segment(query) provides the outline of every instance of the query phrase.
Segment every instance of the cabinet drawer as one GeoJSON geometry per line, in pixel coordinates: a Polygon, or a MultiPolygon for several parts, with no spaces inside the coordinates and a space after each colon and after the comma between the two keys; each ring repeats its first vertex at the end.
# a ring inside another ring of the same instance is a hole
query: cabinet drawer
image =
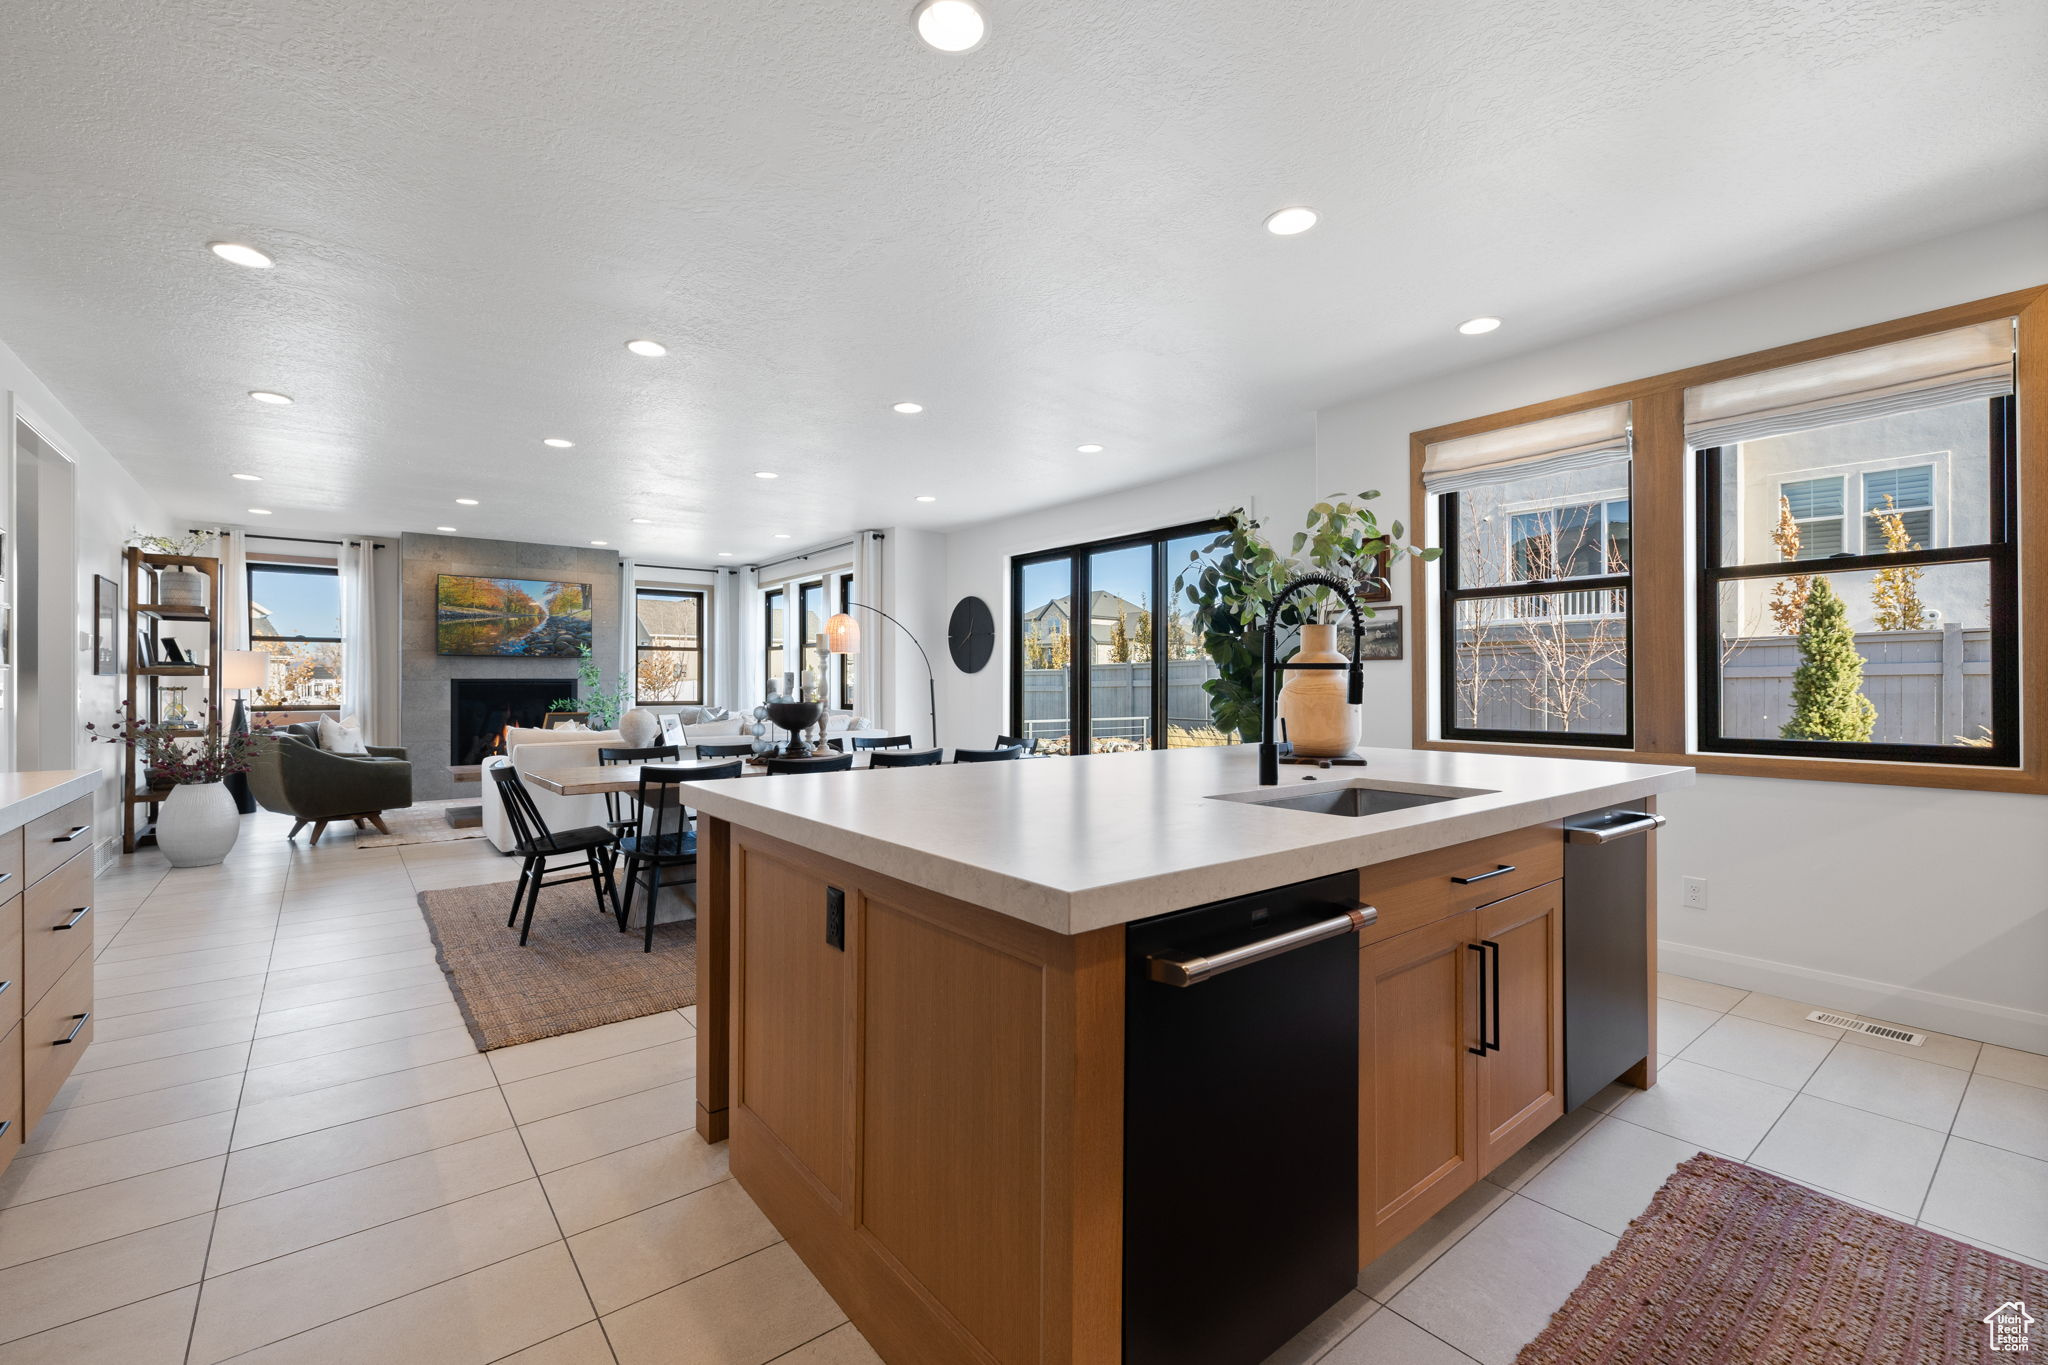
{"type": "Polygon", "coordinates": [[[31,885],[50,873],[77,853],[90,847],[93,841],[94,797],[89,793],[74,800],[58,810],[31,821],[24,829],[24,857],[26,879],[31,885]]]}
{"type": "Polygon", "coordinates": [[[93,1038],[91,1012],[93,1000],[92,957],[82,954],[57,982],[29,1011],[22,1025],[23,1117],[24,1138],[34,1128],[93,1038]]]}
{"type": "Polygon", "coordinates": [[[77,857],[30,887],[21,899],[23,910],[23,1009],[33,1009],[37,1002],[90,946],[95,928],[91,909],[94,886],[91,857],[77,857]]]}
{"type": "Polygon", "coordinates": [[[19,828],[0,836],[0,901],[24,889],[26,880],[23,865],[24,833],[19,828]]]}
{"type": "Polygon", "coordinates": [[[25,990],[23,979],[23,936],[22,901],[19,896],[0,897],[0,1032],[4,1032],[20,1020],[26,1007],[25,990]]]}
{"type": "Polygon", "coordinates": [[[17,1024],[0,1036],[0,1124],[6,1125],[4,1131],[0,1131],[0,1172],[4,1172],[25,1141],[25,1124],[23,1120],[23,1025],[17,1024]]]}
{"type": "Polygon", "coordinates": [[[1361,943],[1374,943],[1452,915],[1500,900],[1562,877],[1563,837],[1560,828],[1545,824],[1361,869],[1360,898],[1378,909],[1378,919],[1361,933],[1361,943]]]}

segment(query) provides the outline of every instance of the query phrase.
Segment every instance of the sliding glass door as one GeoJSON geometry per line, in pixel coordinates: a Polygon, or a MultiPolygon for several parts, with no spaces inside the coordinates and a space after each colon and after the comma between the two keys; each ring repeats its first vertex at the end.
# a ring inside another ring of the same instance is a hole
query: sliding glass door
{"type": "Polygon", "coordinates": [[[1155,748],[1236,743],[1238,735],[1219,731],[1211,719],[1205,683],[1220,675],[1194,625],[1187,589],[1216,552],[1208,551],[1222,524],[1204,523],[1131,537],[1052,550],[1013,559],[1011,643],[1011,733],[1037,742],[1040,753],[1135,752],[1155,748]]]}

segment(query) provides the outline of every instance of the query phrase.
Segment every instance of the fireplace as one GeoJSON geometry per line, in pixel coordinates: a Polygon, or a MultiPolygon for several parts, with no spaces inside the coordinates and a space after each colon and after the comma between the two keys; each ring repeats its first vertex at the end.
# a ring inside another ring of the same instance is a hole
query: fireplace
{"type": "Polygon", "coordinates": [[[548,679],[451,679],[450,750],[452,766],[474,766],[499,750],[503,732],[508,726],[539,727],[552,701],[577,696],[578,681],[574,676],[548,679]]]}

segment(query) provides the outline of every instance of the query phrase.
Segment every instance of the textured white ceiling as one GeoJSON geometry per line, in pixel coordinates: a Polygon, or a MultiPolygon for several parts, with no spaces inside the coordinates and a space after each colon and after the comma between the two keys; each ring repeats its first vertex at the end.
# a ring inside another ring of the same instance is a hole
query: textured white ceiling
{"type": "Polygon", "coordinates": [[[2048,6],[2037,0],[1437,0],[1433,1],[988,0],[993,33],[977,53],[947,58],[914,41],[905,0],[591,0],[222,0],[12,0],[0,18],[0,332],[103,442],[180,515],[235,518],[266,505],[273,529],[431,529],[572,543],[598,537],[649,560],[762,556],[864,524],[954,525],[1309,439],[1314,407],[1345,395],[1617,323],[1681,301],[2018,212],[2048,200],[2048,6]],[[1266,212],[1300,201],[1324,214],[1314,233],[1278,240],[1259,228],[1266,212]],[[239,270],[202,250],[215,237],[262,245],[278,268],[239,270]],[[1458,337],[1454,324],[1479,312],[1508,318],[1492,337],[1458,337]],[[669,344],[666,360],[633,358],[621,343],[645,335],[669,344]],[[289,409],[250,403],[252,387],[294,394],[289,409]]]}

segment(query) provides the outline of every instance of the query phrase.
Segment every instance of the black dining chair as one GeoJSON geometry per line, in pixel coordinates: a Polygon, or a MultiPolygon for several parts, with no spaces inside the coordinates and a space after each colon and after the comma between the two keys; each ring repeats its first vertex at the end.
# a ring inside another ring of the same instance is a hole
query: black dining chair
{"type": "Polygon", "coordinates": [[[853,750],[858,751],[913,747],[912,737],[907,735],[852,737],[853,750]]]}
{"type": "Polygon", "coordinates": [[[741,778],[745,763],[734,762],[687,769],[642,768],[635,797],[637,817],[633,832],[619,839],[618,850],[625,861],[625,890],[623,899],[615,901],[619,932],[627,932],[637,884],[644,875],[647,880],[647,904],[643,952],[651,952],[660,887],[677,883],[663,881],[664,868],[694,866],[697,860],[697,837],[679,787],[681,783],[741,778]]]}
{"type": "Polygon", "coordinates": [[[700,759],[706,759],[739,757],[743,758],[750,757],[754,751],[754,741],[750,739],[728,741],[702,742],[695,745],[696,756],[700,759]]]}
{"type": "Polygon", "coordinates": [[[998,749],[1009,748],[1021,748],[1027,753],[1038,753],[1038,740],[1006,735],[998,735],[994,747],[998,749]]]}
{"type": "Polygon", "coordinates": [[[958,748],[954,752],[954,763],[969,763],[990,762],[1021,759],[1026,751],[1021,747],[1004,747],[986,750],[958,748]]]}
{"type": "Polygon", "coordinates": [[[838,772],[851,770],[853,758],[851,754],[835,754],[820,757],[802,758],[791,758],[769,757],[766,761],[766,770],[769,775],[819,772],[838,772]]]}
{"type": "Polygon", "coordinates": [[[512,851],[523,858],[507,928],[519,921],[523,898],[524,917],[519,940],[521,947],[527,944],[541,888],[589,879],[601,913],[617,914],[618,899],[613,864],[618,839],[611,829],[595,826],[552,832],[538,811],[515,768],[506,763],[488,771],[497,784],[501,802],[515,840],[512,851]],[[550,858],[581,856],[585,866],[580,872],[547,865],[550,858]],[[553,883],[545,879],[560,873],[553,883]]]}
{"type": "Polygon", "coordinates": [[[908,752],[896,752],[885,749],[871,754],[869,766],[873,769],[888,768],[905,768],[940,764],[943,757],[943,751],[936,749],[908,752]]]}
{"type": "MultiPolygon", "coordinates": [[[[672,744],[642,748],[599,748],[598,757],[601,766],[612,766],[659,761],[677,761],[680,757],[680,748],[672,744]]],[[[604,796],[607,810],[607,824],[620,836],[632,832],[637,818],[631,808],[631,793],[606,792],[604,796]]]]}

